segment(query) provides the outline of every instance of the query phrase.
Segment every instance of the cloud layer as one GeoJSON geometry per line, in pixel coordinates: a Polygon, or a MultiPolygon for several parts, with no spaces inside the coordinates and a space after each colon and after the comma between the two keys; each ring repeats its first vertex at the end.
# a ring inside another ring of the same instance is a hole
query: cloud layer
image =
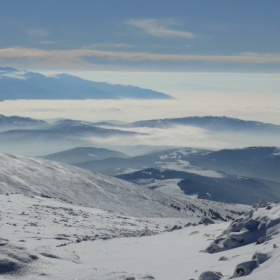
{"type": "Polygon", "coordinates": [[[0,49],[0,62],[2,65],[17,66],[22,65],[24,68],[27,65],[34,67],[39,67],[42,69],[45,67],[61,68],[66,67],[75,67],[79,69],[84,68],[91,68],[94,66],[104,67],[109,64],[118,66],[127,65],[144,62],[157,63],[167,62],[181,64],[194,62],[220,64],[269,64],[280,65],[280,53],[244,53],[229,55],[201,55],[167,54],[162,54],[139,52],[130,52],[108,51],[93,49],[52,50],[41,49],[37,48],[31,48],[13,47],[0,49]]]}

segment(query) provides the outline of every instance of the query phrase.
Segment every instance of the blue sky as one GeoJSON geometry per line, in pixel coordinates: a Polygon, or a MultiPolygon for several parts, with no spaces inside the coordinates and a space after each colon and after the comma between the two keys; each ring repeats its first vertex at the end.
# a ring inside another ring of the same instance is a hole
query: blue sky
{"type": "Polygon", "coordinates": [[[0,21],[0,65],[29,69],[58,70],[87,70],[98,71],[102,70],[145,71],[240,72],[280,72],[280,19],[279,15],[280,7],[280,0],[231,0],[227,1],[221,0],[210,1],[206,0],[143,0],[139,1],[133,0],[55,0],[42,1],[34,0],[1,0],[0,21]]]}

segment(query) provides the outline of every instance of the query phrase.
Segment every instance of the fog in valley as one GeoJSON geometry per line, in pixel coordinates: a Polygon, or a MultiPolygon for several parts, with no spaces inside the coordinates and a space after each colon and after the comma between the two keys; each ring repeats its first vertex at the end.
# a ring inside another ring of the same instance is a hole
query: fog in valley
{"type": "Polygon", "coordinates": [[[213,280],[244,279],[248,280],[279,279],[280,255],[280,74],[279,0],[224,1],[152,0],[133,1],[129,0],[77,1],[2,0],[0,12],[0,268],[0,280],[213,280]]]}
{"type": "MultiPolygon", "coordinates": [[[[127,99],[119,100],[72,100],[68,101],[46,100],[17,100],[0,102],[0,109],[3,115],[17,115],[42,119],[67,118],[94,121],[112,120],[128,122],[147,119],[168,118],[192,116],[204,116],[208,115],[233,117],[243,119],[280,124],[278,116],[280,109],[280,96],[279,92],[280,84],[280,74],[263,74],[257,73],[253,74],[215,73],[176,73],[140,72],[134,73],[117,71],[113,72],[93,72],[89,71],[79,72],[66,71],[68,73],[78,75],[85,79],[116,84],[133,85],[148,88],[166,93],[177,99],[171,100],[131,100],[127,99]]],[[[42,71],[46,75],[54,75],[54,72],[42,71]]]]}

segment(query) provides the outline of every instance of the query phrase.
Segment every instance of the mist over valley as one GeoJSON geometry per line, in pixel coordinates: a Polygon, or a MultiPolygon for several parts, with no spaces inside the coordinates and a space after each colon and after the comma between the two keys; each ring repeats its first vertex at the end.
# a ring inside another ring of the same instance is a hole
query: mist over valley
{"type": "Polygon", "coordinates": [[[239,1],[137,0],[70,1],[2,0],[0,12],[0,255],[0,280],[226,280],[238,278],[249,280],[279,280],[280,252],[280,80],[279,0],[239,1]]]}

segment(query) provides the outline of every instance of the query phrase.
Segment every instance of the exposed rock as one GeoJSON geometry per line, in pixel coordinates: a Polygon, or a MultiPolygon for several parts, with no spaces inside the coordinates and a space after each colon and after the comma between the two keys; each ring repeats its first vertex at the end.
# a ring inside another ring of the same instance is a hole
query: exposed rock
{"type": "Polygon", "coordinates": [[[259,264],[261,264],[268,260],[270,258],[270,254],[268,253],[263,253],[257,252],[253,255],[252,259],[255,260],[257,260],[259,264]]]}
{"type": "Polygon", "coordinates": [[[204,218],[203,217],[199,223],[200,224],[205,224],[206,225],[211,224],[215,224],[215,223],[212,219],[205,217],[204,218]]]}
{"type": "Polygon", "coordinates": [[[223,256],[219,258],[219,261],[227,261],[229,259],[227,257],[223,256]]]}
{"type": "Polygon", "coordinates": [[[207,272],[203,272],[199,277],[199,280],[218,280],[222,278],[223,276],[221,272],[205,271],[207,272]]]}
{"type": "Polygon", "coordinates": [[[210,245],[205,251],[209,253],[213,253],[231,249],[235,248],[256,242],[258,244],[264,243],[267,239],[268,240],[276,233],[280,230],[280,217],[279,219],[280,212],[279,207],[272,207],[276,204],[261,201],[261,203],[253,206],[254,208],[238,218],[232,222],[228,229],[227,229],[215,240],[210,245]]]}
{"type": "Polygon", "coordinates": [[[182,226],[176,225],[175,225],[169,230],[171,231],[178,230],[182,229],[182,226]]]}
{"type": "Polygon", "coordinates": [[[232,277],[232,278],[236,278],[248,275],[256,268],[259,267],[259,264],[257,260],[253,260],[246,262],[239,264],[238,264],[236,268],[233,276],[232,277]]]}

